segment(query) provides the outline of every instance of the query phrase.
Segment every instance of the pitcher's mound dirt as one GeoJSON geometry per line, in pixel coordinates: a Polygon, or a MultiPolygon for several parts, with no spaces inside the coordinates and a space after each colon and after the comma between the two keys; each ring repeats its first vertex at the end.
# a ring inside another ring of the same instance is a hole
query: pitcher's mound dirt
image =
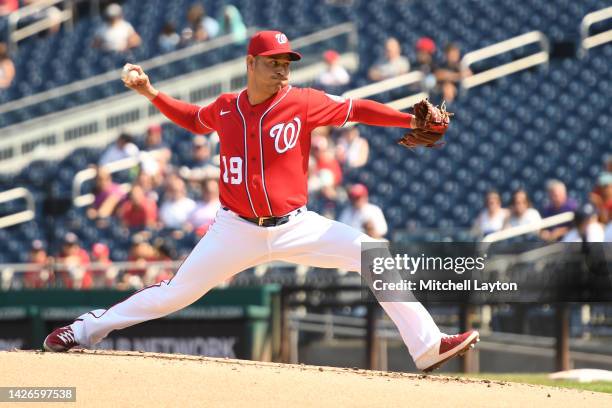
{"type": "Polygon", "coordinates": [[[354,407],[502,407],[612,407],[612,396],[607,394],[531,385],[503,383],[498,381],[457,379],[443,376],[428,376],[349,369],[282,364],[147,353],[99,351],[77,351],[61,354],[46,353],[34,351],[0,352],[0,386],[72,386],[77,388],[77,403],[45,403],[44,406],[147,407],[231,407],[268,408],[329,407],[333,408],[354,407]]]}

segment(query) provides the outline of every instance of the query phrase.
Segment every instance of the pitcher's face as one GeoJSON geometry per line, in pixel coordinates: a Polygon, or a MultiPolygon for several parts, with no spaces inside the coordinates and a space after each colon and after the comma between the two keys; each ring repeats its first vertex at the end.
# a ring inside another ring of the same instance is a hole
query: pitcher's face
{"type": "Polygon", "coordinates": [[[288,84],[291,60],[288,54],[280,54],[271,56],[247,56],[247,67],[248,71],[253,77],[257,86],[261,89],[266,89],[271,95],[277,92],[288,84]]]}

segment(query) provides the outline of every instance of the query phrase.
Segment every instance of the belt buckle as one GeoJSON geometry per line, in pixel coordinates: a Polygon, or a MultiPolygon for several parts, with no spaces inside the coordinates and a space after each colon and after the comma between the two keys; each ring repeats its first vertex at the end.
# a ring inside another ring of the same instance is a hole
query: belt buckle
{"type": "Polygon", "coordinates": [[[258,217],[258,226],[262,226],[264,221],[264,217],[260,217],[259,219],[258,217]]]}

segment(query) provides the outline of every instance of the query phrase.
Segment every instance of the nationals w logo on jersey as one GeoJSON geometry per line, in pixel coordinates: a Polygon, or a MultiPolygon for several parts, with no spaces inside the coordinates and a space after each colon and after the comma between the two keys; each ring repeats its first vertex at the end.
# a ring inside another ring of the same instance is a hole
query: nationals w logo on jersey
{"type": "Polygon", "coordinates": [[[270,137],[275,138],[275,150],[280,154],[285,152],[294,147],[297,143],[301,127],[301,120],[296,116],[290,123],[280,123],[273,126],[270,130],[270,137]]]}

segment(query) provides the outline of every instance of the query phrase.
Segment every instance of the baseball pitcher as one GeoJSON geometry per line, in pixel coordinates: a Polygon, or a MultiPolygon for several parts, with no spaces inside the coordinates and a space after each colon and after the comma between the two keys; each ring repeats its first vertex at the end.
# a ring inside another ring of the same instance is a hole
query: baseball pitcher
{"type": "MultiPolygon", "coordinates": [[[[177,100],[155,89],[139,65],[126,65],[125,85],[145,97],[171,121],[195,134],[218,133],[220,140],[220,198],[222,205],[212,226],[186,259],[173,278],[145,288],[107,309],[94,310],[79,317],[71,325],[55,329],[44,341],[44,350],[62,352],[76,346],[90,347],[98,343],[112,331],[165,316],[188,306],[220,283],[243,270],[269,261],[282,261],[322,268],[337,268],[360,272],[360,243],[372,239],[360,231],[307,210],[307,175],[312,129],[325,125],[341,126],[349,121],[378,126],[389,126],[413,129],[398,142],[407,147],[436,146],[449,125],[450,113],[425,101],[416,105],[414,115],[397,111],[375,101],[346,99],[309,88],[298,88],[288,84],[291,63],[302,58],[300,54],[292,50],[287,37],[279,31],[260,31],[250,40],[246,57],[247,87],[242,92],[223,94],[208,106],[198,106],[177,100]]],[[[478,341],[480,335],[475,331],[454,335],[442,334],[425,308],[419,302],[380,302],[383,308],[396,325],[417,367],[425,372],[433,370],[452,357],[464,353],[478,341]]]]}

